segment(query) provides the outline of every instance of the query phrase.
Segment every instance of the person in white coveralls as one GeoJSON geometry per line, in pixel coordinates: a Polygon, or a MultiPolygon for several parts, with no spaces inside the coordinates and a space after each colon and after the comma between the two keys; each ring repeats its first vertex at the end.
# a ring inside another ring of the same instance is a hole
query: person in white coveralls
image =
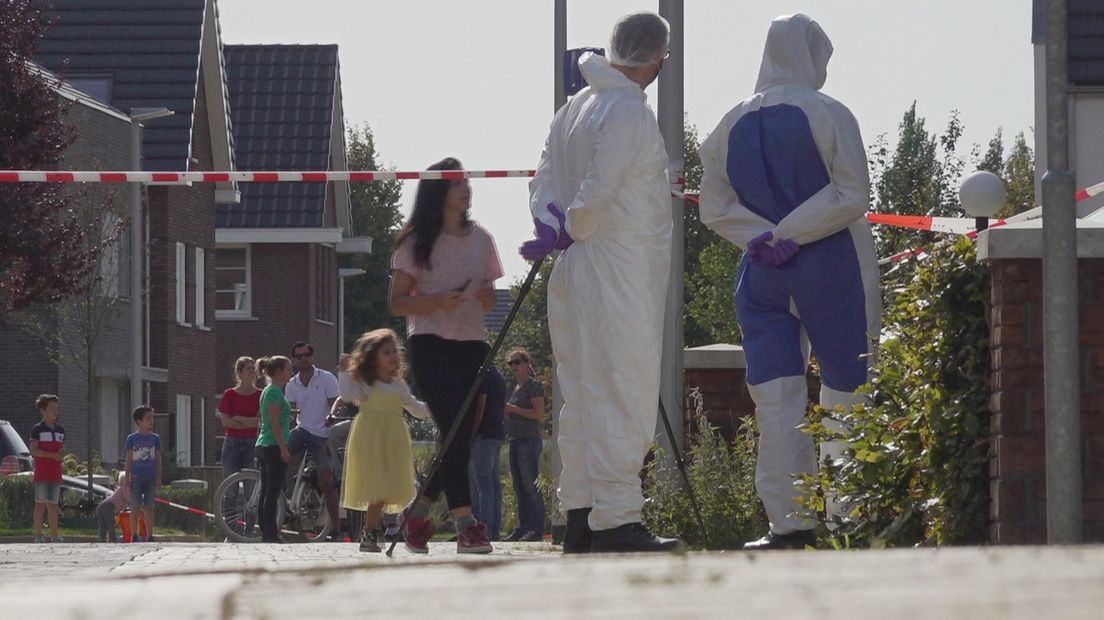
{"type": "MultiPolygon", "coordinates": [[[[699,150],[704,168],[700,204],[701,221],[745,251],[736,276],[735,299],[747,365],[747,383],[754,402],[760,435],[756,486],[771,525],[766,537],[745,544],[745,549],[799,548],[813,544],[814,516],[799,508],[793,476],[817,469],[813,439],[795,428],[805,420],[808,391],[805,377],[810,347],[818,359],[822,383],[820,402],[825,407],[848,406],[862,400],[855,390],[868,381],[868,368],[880,323],[878,273],[871,229],[865,217],[869,204],[869,179],[865,149],[856,120],[845,106],[821,92],[833,46],[821,27],[807,16],[800,14],[775,18],[770,27],[754,94],[729,111],[699,150]]],[[[822,457],[837,457],[841,445],[821,445],[822,457]]]]}
{"type": "Polygon", "coordinates": [[[669,52],[669,25],[655,13],[639,12],[621,18],[612,31],[609,58],[587,53],[578,64],[589,85],[572,98],[554,117],[537,172],[530,185],[530,201],[537,237],[521,246],[524,258],[537,261],[555,249],[563,250],[552,270],[548,288],[549,327],[563,401],[558,439],[563,468],[560,475],[559,502],[568,517],[563,552],[612,551],[662,551],[674,548],[680,541],[657,537],[641,524],[642,495],[639,474],[656,428],[664,306],[670,267],[672,224],[665,144],[643,90],[656,79],[669,52]]]}

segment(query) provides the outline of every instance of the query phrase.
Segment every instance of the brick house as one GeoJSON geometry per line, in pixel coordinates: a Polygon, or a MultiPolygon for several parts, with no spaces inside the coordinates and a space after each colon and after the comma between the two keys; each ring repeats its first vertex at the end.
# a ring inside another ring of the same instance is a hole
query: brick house
{"type": "MultiPolygon", "coordinates": [[[[991,229],[978,236],[978,256],[990,263],[992,271],[991,354],[992,361],[990,495],[990,542],[998,544],[1038,544],[1047,542],[1046,408],[1044,378],[1042,238],[1041,219],[991,229]]],[[[1079,324],[1082,528],[1085,542],[1104,542],[1104,321],[1104,196],[1077,202],[1078,304],[1079,324]]],[[[1069,137],[1069,162],[1078,188],[1104,181],[1104,154],[1101,137],[1104,125],[1104,65],[1100,61],[1104,43],[1104,5],[1082,0],[1069,3],[1068,90],[1070,94],[1069,137]]],[[[1047,168],[1046,129],[1045,2],[1034,0],[1032,41],[1035,47],[1036,137],[1036,196],[1041,199],[1040,181],[1047,168]]]]}
{"type": "MultiPolygon", "coordinates": [[[[84,360],[66,354],[61,364],[54,363],[35,334],[13,323],[0,330],[0,351],[7,352],[0,360],[0,389],[5,405],[0,417],[9,420],[27,443],[31,427],[41,420],[33,401],[41,393],[58,394],[62,405],[62,422],[67,430],[66,449],[84,458],[87,454],[89,408],[84,360]]],[[[107,286],[100,293],[114,297],[111,315],[102,331],[92,362],[95,371],[94,400],[98,401],[99,427],[92,450],[102,455],[118,455],[124,437],[132,429],[125,411],[129,386],[129,357],[130,337],[127,318],[129,314],[129,246],[125,241],[114,245],[100,263],[100,274],[107,286]]],[[[57,169],[125,168],[130,160],[130,117],[63,82],[54,92],[69,105],[66,121],[74,127],[75,139],[57,165],[57,169]]],[[[95,201],[102,205],[105,218],[126,211],[127,199],[125,188],[101,188],[77,194],[75,208],[87,207],[89,201],[95,201]]],[[[78,329],[72,324],[58,324],[56,317],[45,319],[71,343],[78,329]]],[[[46,75],[47,71],[34,67],[46,75]]]]}
{"type": "MultiPolygon", "coordinates": [[[[55,25],[41,44],[35,58],[49,69],[64,69],[67,81],[111,106],[126,111],[139,107],[166,107],[175,115],[147,122],[143,135],[143,169],[158,171],[234,170],[227,94],[216,0],[133,0],[125,4],[109,0],[52,0],[55,25]]],[[[200,465],[213,461],[215,427],[208,422],[216,389],[214,317],[215,265],[215,203],[234,202],[238,195],[236,187],[229,184],[151,185],[145,191],[146,266],[147,292],[146,304],[144,394],[158,412],[157,430],[180,466],[200,465]]]]}
{"type": "MultiPolygon", "coordinates": [[[[217,327],[216,381],[221,389],[231,385],[233,361],[239,356],[290,355],[291,345],[299,340],[310,342],[315,350],[315,364],[333,370],[340,347],[340,287],[337,257],[339,253],[371,252],[371,239],[353,236],[348,182],[286,184],[242,184],[240,203],[218,205],[216,234],[217,270],[215,304],[217,327]]],[[[334,45],[227,45],[225,51],[236,160],[239,170],[347,170],[338,46],[334,45]]]]}

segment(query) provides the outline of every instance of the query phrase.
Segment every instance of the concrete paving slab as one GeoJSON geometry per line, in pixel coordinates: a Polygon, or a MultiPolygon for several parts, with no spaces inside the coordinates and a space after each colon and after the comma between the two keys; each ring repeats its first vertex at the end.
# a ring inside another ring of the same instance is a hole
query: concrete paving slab
{"type": "Polygon", "coordinates": [[[122,618],[141,610],[158,618],[278,619],[391,617],[634,618],[936,619],[1023,618],[1100,619],[1104,613],[1104,546],[970,548],[841,552],[697,553],[681,556],[606,555],[562,557],[545,544],[498,544],[489,556],[456,556],[454,544],[432,543],[430,556],[411,556],[399,545],[395,558],[360,553],[354,544],[279,545],[153,544],[141,545],[7,545],[0,547],[0,618],[122,618]]]}

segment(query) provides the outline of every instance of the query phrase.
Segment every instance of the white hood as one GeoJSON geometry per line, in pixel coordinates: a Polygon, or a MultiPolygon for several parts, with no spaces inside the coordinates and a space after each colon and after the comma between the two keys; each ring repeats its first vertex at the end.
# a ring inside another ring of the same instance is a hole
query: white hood
{"type": "Polygon", "coordinates": [[[627,77],[620,71],[614,68],[604,56],[588,52],[581,57],[578,63],[580,69],[589,86],[597,90],[632,87],[643,92],[638,85],[627,77]]]}
{"type": "Polygon", "coordinates": [[[819,90],[826,81],[826,68],[833,51],[832,43],[818,24],[805,14],[795,14],[776,18],[772,21],[767,37],[764,53],[755,90],[760,92],[771,86],[796,85],[819,90]]]}

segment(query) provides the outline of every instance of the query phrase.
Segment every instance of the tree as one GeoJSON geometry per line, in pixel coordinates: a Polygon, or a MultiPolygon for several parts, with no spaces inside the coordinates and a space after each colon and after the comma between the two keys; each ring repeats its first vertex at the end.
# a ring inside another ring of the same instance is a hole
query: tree
{"type": "MultiPolygon", "coordinates": [[[[85,232],[70,210],[60,185],[37,183],[0,183],[0,210],[5,224],[0,229],[0,323],[14,311],[23,310],[44,302],[55,302],[85,285],[89,263],[83,240],[85,232]]],[[[47,17],[31,0],[12,0],[0,3],[0,84],[4,85],[0,90],[0,169],[41,170],[54,168],[73,139],[73,129],[63,120],[67,106],[55,91],[59,81],[40,72],[31,61],[35,47],[50,26],[47,17]]]]}
{"type": "MultiPolygon", "coordinates": [[[[698,204],[686,200],[684,215],[685,236],[684,307],[684,342],[687,347],[700,346],[719,342],[739,343],[740,336],[734,320],[735,311],[732,293],[737,266],[741,253],[739,249],[701,223],[698,204]]],[[[703,167],[698,151],[701,143],[696,127],[687,123],[684,129],[684,176],[688,192],[700,190],[703,167]]]]}
{"type": "Polygon", "coordinates": [[[1036,205],[1035,194],[1035,160],[1033,150],[1027,145],[1024,133],[1020,132],[1016,137],[1010,152],[1003,165],[1003,175],[1007,188],[1006,202],[1003,208],[997,213],[997,217],[1004,218],[1029,210],[1036,205]]]}
{"type": "MultiPolygon", "coordinates": [[[[938,137],[927,131],[925,119],[918,116],[915,101],[903,116],[895,149],[890,155],[885,136],[879,136],[870,150],[871,183],[873,211],[880,213],[935,216],[963,216],[958,201],[958,188],[964,165],[957,151],[963,128],[957,112],[953,112],[943,133],[938,137]]],[[[878,256],[883,257],[914,248],[929,246],[940,237],[932,233],[887,227],[878,227],[876,231],[876,245],[878,256]]]]}
{"type": "MultiPolygon", "coordinates": [[[[64,299],[21,314],[21,325],[41,340],[51,361],[63,368],[74,368],[82,374],[85,382],[88,429],[86,439],[88,484],[91,490],[94,469],[92,465],[101,420],[96,373],[97,356],[105,336],[113,329],[127,329],[121,310],[121,301],[128,293],[121,277],[129,267],[122,258],[128,227],[128,204],[118,187],[98,184],[80,192],[78,197],[72,200],[71,212],[75,221],[85,233],[81,243],[89,269],[82,270],[76,293],[64,299]]],[[[101,165],[92,162],[89,169],[102,169],[101,165]]],[[[71,189],[67,194],[77,193],[71,189]]]]}
{"type": "MultiPolygon", "coordinates": [[[[345,342],[352,343],[362,332],[387,326],[404,335],[405,320],[392,316],[388,307],[388,291],[390,280],[390,260],[395,247],[395,237],[402,225],[400,181],[377,181],[368,183],[354,183],[351,187],[353,225],[358,234],[373,237],[372,254],[341,255],[340,267],[365,269],[365,275],[347,279],[345,301],[345,342]]],[[[348,136],[348,163],[351,170],[382,170],[370,126],[350,129],[348,136]]]]}

